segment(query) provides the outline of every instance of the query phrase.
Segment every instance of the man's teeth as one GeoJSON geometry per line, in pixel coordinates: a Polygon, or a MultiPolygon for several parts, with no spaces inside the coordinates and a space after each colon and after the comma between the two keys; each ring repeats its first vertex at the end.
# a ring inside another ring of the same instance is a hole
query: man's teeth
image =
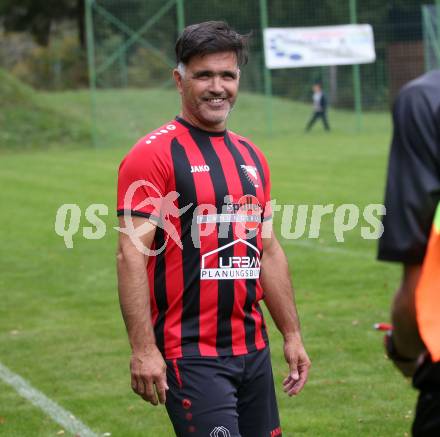
{"type": "Polygon", "coordinates": [[[207,99],[211,102],[216,103],[220,103],[225,99],[220,98],[216,98],[214,99],[207,99]]]}

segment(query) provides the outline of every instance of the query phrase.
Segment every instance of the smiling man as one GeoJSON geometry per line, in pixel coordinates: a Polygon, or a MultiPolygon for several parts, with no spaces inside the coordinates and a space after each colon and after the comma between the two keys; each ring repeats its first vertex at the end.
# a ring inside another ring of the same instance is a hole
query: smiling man
{"type": "Polygon", "coordinates": [[[271,227],[269,168],[262,152],[248,140],[226,129],[226,122],[237,97],[241,65],[247,61],[246,39],[221,22],[207,22],[187,27],[176,43],[177,68],[172,72],[181,98],[181,115],[141,139],[121,162],[118,184],[118,212],[121,229],[148,227],[148,232],[120,232],[118,251],[118,274],[120,303],[132,350],[130,367],[132,389],[152,405],[164,402],[177,436],[273,437],[282,435],[275,394],[266,327],[259,303],[263,299],[284,339],[284,353],[289,369],[283,384],[284,391],[290,396],[298,394],[306,382],[310,362],[303,346],[287,261],[271,227]],[[171,239],[167,229],[174,229],[171,239]],[[139,241],[146,250],[139,250],[139,241]]]}
{"type": "Polygon", "coordinates": [[[174,77],[179,91],[182,96],[182,111],[181,116],[193,125],[211,131],[224,131],[226,124],[226,120],[235,103],[238,89],[240,71],[237,64],[237,56],[233,51],[232,52],[210,53],[203,55],[194,55],[186,64],[180,61],[177,68],[174,72],[174,77]]]}

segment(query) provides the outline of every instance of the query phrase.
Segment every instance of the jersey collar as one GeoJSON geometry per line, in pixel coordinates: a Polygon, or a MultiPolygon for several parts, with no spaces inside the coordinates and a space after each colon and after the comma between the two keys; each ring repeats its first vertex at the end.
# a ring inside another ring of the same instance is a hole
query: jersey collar
{"type": "Polygon", "coordinates": [[[176,115],[175,119],[181,124],[186,127],[190,129],[195,130],[201,133],[209,136],[218,137],[224,136],[227,132],[227,130],[226,130],[215,132],[204,130],[195,126],[194,126],[182,118],[176,115]]]}

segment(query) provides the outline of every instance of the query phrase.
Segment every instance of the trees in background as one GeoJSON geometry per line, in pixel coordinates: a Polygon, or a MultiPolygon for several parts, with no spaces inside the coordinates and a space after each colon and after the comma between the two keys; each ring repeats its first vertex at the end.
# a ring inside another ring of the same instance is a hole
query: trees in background
{"type": "MultiPolygon", "coordinates": [[[[85,0],[0,0],[0,32],[6,31],[4,37],[0,39],[0,65],[34,86],[53,89],[87,85],[84,20],[85,0]]],[[[169,0],[95,0],[97,6],[118,19],[109,21],[100,13],[94,13],[95,57],[98,65],[105,67],[99,75],[101,86],[158,86],[169,77],[169,69],[174,61],[174,42],[177,36],[177,23],[176,8],[172,7],[157,20],[154,18],[169,0]],[[120,49],[141,28],[141,39],[120,49]],[[154,23],[147,30],[145,26],[151,19],[154,23]]],[[[364,93],[370,100],[363,103],[370,107],[383,107],[390,85],[389,78],[395,74],[388,67],[390,44],[404,40],[420,44],[422,37],[420,0],[357,0],[358,22],[372,24],[375,35],[377,62],[362,67],[362,82],[365,89],[375,91],[364,93]]],[[[263,52],[261,33],[261,18],[258,0],[244,0],[229,2],[222,0],[184,0],[186,25],[212,19],[224,19],[241,33],[252,32],[250,47],[252,54],[242,81],[243,89],[254,92],[263,92],[263,52]]],[[[345,24],[350,21],[349,0],[267,0],[269,26],[280,27],[312,26],[345,24]]],[[[352,68],[343,66],[331,69],[313,68],[290,70],[285,69],[272,72],[273,91],[277,95],[308,101],[311,83],[318,78],[331,85],[334,104],[351,107],[352,103],[352,68]]]]}
{"type": "MultiPolygon", "coordinates": [[[[49,44],[51,32],[54,24],[68,20],[76,23],[80,45],[84,47],[84,0],[0,0],[0,19],[6,31],[23,32],[30,32],[39,45],[45,46],[49,44]]],[[[302,25],[303,26],[324,24],[328,21],[339,25],[348,21],[348,0],[320,0],[316,2],[316,7],[311,7],[311,0],[269,0],[268,4],[271,21],[288,26],[302,25]]],[[[383,21],[391,11],[401,11],[409,16],[415,9],[420,8],[420,0],[358,0],[359,17],[362,21],[371,23],[383,21]]],[[[258,14],[258,5],[256,1],[254,7],[244,8],[242,2],[228,2],[226,10],[223,1],[215,0],[199,2],[195,0],[186,0],[187,19],[191,20],[191,12],[197,13],[204,9],[208,11],[216,10],[217,2],[228,14],[223,18],[234,21],[239,17],[246,17],[252,14],[258,14]]],[[[154,2],[159,9],[163,4],[163,0],[116,0],[103,2],[109,9],[125,9],[129,11],[136,11],[139,21],[143,19],[143,10],[150,10],[154,2]]],[[[158,31],[164,31],[168,33],[167,28],[163,28],[158,31]]]]}
{"type": "Polygon", "coordinates": [[[0,0],[0,17],[5,31],[22,32],[27,32],[31,34],[39,45],[46,46],[49,44],[51,32],[54,24],[67,20],[76,22],[78,30],[78,37],[82,47],[84,47],[84,0],[0,0]]]}

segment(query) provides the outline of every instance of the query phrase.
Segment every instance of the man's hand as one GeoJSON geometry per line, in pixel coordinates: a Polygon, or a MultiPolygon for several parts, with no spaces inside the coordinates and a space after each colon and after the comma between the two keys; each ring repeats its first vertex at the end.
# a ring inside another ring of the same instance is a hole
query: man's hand
{"type": "Polygon", "coordinates": [[[284,352],[285,358],[289,366],[289,375],[283,380],[283,390],[290,396],[297,395],[302,389],[306,383],[311,362],[303,346],[301,338],[299,336],[285,339],[284,346],[284,352]]]}
{"type": "Polygon", "coordinates": [[[166,379],[166,364],[159,350],[155,345],[151,345],[148,350],[142,353],[133,353],[130,361],[131,381],[131,385],[134,392],[153,405],[158,405],[158,400],[163,405],[166,400],[166,391],[169,388],[166,379]]]}

